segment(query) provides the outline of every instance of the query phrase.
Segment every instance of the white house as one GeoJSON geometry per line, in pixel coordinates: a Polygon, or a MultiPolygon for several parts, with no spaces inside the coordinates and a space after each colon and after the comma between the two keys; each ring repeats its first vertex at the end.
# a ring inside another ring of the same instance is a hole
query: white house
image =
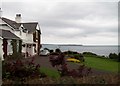
{"type": "Polygon", "coordinates": [[[3,45],[3,38],[6,39],[8,39],[3,37],[5,36],[3,34],[7,32],[10,32],[8,33],[14,35],[14,37],[12,38],[13,37],[8,38],[11,39],[9,40],[7,40],[7,55],[11,54],[12,52],[13,54],[11,47],[11,42],[10,40],[12,40],[14,38],[18,41],[18,40],[22,40],[22,53],[24,53],[26,57],[36,55],[34,54],[38,54],[39,56],[41,45],[40,41],[41,39],[41,33],[40,28],[38,22],[21,22],[21,14],[16,14],[15,21],[11,20],[7,18],[1,17],[0,20],[0,27],[1,31],[0,40],[0,48],[1,46],[0,50],[1,48],[0,52],[0,56],[3,56],[4,53],[2,47],[3,47],[2,43],[3,45]]]}
{"type": "MultiPolygon", "coordinates": [[[[18,40],[16,41],[22,40],[14,34],[12,33],[8,30],[6,30],[0,29],[0,47],[1,45],[0,52],[0,56],[2,60],[7,56],[8,55],[12,54],[13,53],[12,48],[11,41],[14,40],[18,40]],[[4,58],[3,57],[4,55],[4,58]]],[[[18,51],[18,48],[17,49],[18,51]]]]}

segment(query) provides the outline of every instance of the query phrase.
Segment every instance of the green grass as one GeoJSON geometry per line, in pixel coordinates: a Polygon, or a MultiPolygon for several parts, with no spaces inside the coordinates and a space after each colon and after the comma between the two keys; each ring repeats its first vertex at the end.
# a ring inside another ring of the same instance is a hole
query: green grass
{"type": "Polygon", "coordinates": [[[40,70],[40,72],[45,73],[48,77],[59,78],[60,76],[57,70],[45,67],[41,67],[40,70]]]}
{"type": "MultiPolygon", "coordinates": [[[[110,59],[99,58],[95,56],[85,56],[85,62],[82,63],[89,67],[100,70],[112,72],[117,73],[118,71],[118,65],[120,62],[114,61],[110,59]]],[[[57,70],[45,67],[41,67],[40,70],[41,72],[46,74],[48,77],[59,78],[60,76],[57,70]]],[[[78,63],[70,63],[73,64],[80,64],[78,63]]]]}
{"type": "Polygon", "coordinates": [[[117,73],[118,71],[118,66],[119,62],[114,61],[110,59],[105,58],[107,59],[102,58],[100,58],[89,56],[87,56],[86,55],[84,64],[89,67],[102,70],[106,71],[115,72],[117,73]]]}

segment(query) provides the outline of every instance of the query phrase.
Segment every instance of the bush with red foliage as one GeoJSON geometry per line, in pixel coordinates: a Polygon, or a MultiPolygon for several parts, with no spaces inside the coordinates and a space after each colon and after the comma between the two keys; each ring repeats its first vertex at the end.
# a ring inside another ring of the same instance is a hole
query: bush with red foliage
{"type": "Polygon", "coordinates": [[[50,53],[49,60],[50,61],[52,66],[55,67],[56,66],[65,64],[64,54],[62,53],[58,54],[56,53],[52,53],[51,55],[50,53]]]}
{"type": "Polygon", "coordinates": [[[3,67],[2,72],[2,76],[3,80],[5,78],[9,79],[8,78],[12,79],[17,78],[33,77],[37,77],[42,75],[44,75],[40,73],[40,65],[39,64],[35,65],[34,63],[34,59],[33,57],[31,61],[27,61],[23,62],[22,60],[17,60],[13,62],[10,62],[6,61],[5,63],[5,60],[2,64],[2,69],[3,67]]]}
{"type": "Polygon", "coordinates": [[[67,67],[67,64],[63,64],[59,70],[58,68],[58,70],[60,74],[60,76],[64,76],[68,75],[69,71],[67,67]]]}
{"type": "MultiPolygon", "coordinates": [[[[80,65],[78,69],[75,70],[75,69],[72,70],[68,69],[67,65],[65,61],[65,55],[69,53],[74,53],[70,51],[67,53],[62,52],[64,53],[51,53],[49,57],[49,61],[52,63],[50,64],[54,67],[59,66],[61,67],[57,69],[59,72],[62,78],[62,76],[65,76],[79,77],[88,76],[91,72],[92,74],[91,69],[92,68],[89,68],[84,65],[80,65]]],[[[81,54],[78,55],[83,56],[81,54]]]]}
{"type": "Polygon", "coordinates": [[[88,68],[84,65],[80,65],[78,69],[74,70],[76,69],[69,70],[71,69],[68,69],[67,64],[63,64],[65,65],[62,65],[60,69],[58,69],[59,72],[62,78],[62,76],[66,76],[79,77],[88,76],[91,72],[92,74],[91,68],[88,68]]]}
{"type": "Polygon", "coordinates": [[[78,77],[82,77],[90,74],[91,72],[91,68],[88,68],[84,65],[80,65],[78,69],[77,70],[73,69],[73,70],[68,69],[67,65],[65,61],[65,55],[62,53],[58,54],[54,53],[55,54],[51,54],[49,57],[51,64],[54,68],[56,66],[61,66],[58,70],[61,76],[67,76],[78,77]]]}

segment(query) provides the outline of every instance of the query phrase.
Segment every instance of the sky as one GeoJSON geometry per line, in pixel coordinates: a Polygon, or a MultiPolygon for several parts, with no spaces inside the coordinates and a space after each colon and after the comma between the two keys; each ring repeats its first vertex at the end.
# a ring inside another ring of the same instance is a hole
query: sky
{"type": "Polygon", "coordinates": [[[20,0],[22,1],[14,0],[4,0],[4,3],[3,0],[0,6],[2,9],[2,16],[10,19],[15,20],[15,14],[17,13],[21,13],[22,15],[22,22],[29,22],[36,21],[39,23],[42,34],[41,33],[42,43],[47,44],[74,44],[93,45],[117,45],[118,43],[118,4],[117,0],[109,0],[109,2],[106,0],[89,0],[91,1],[85,0],[86,1],[78,0],[52,0],[51,1],[45,0],[38,0],[40,1],[34,0],[20,0]]]}

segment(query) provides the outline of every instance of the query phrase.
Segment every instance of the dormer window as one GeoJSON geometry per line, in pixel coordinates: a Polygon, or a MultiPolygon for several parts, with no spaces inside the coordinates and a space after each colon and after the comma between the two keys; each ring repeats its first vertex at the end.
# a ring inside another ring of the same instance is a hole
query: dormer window
{"type": "Polygon", "coordinates": [[[23,29],[23,32],[26,33],[27,33],[27,29],[23,29]]]}
{"type": "Polygon", "coordinates": [[[27,33],[27,29],[22,26],[24,25],[21,25],[21,30],[22,32],[27,33]]]}
{"type": "Polygon", "coordinates": [[[23,25],[21,28],[24,29],[23,25]]]}

